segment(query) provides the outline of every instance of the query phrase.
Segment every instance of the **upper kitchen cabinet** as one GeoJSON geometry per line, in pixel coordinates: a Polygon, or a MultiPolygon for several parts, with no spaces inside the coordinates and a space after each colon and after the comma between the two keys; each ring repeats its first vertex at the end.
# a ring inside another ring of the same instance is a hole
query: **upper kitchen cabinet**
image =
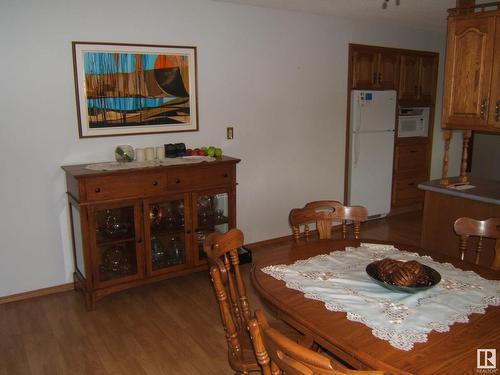
{"type": "Polygon", "coordinates": [[[399,57],[397,54],[390,52],[383,48],[355,45],[350,45],[351,60],[353,69],[352,70],[351,88],[356,89],[371,89],[388,90],[397,88],[399,57]]]}
{"type": "Polygon", "coordinates": [[[437,54],[410,54],[401,54],[400,64],[399,95],[398,93],[399,104],[410,106],[429,106],[434,104],[434,95],[436,90],[437,74],[438,58],[437,54]]]}
{"type": "Polygon", "coordinates": [[[473,13],[466,15],[450,16],[448,20],[448,37],[446,61],[443,128],[451,129],[456,128],[496,132],[500,132],[500,86],[500,10],[487,12],[473,13]]]}

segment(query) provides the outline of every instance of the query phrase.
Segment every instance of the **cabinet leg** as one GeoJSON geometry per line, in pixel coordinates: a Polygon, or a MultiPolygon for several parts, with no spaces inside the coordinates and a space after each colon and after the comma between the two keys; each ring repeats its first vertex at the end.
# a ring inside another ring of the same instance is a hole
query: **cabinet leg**
{"type": "Polygon", "coordinates": [[[468,147],[471,136],[471,130],[463,130],[463,144],[462,155],[461,168],[460,172],[459,181],[464,183],[468,182],[468,178],[466,173],[468,156],[468,147]]]}
{"type": "Polygon", "coordinates": [[[95,310],[96,300],[95,296],[91,293],[87,292],[84,292],[85,298],[85,302],[87,311],[93,311],[95,310]]]}
{"type": "Polygon", "coordinates": [[[443,138],[445,143],[444,146],[443,164],[442,169],[442,177],[440,181],[440,184],[445,186],[449,185],[448,174],[449,152],[450,142],[452,138],[452,132],[449,130],[444,130],[443,133],[443,138]]]}

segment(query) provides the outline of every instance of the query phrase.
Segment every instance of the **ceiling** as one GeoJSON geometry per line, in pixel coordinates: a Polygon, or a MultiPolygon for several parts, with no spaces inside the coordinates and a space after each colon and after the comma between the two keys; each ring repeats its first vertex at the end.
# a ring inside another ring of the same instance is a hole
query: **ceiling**
{"type": "MultiPolygon", "coordinates": [[[[421,30],[436,31],[445,31],[446,27],[447,9],[455,7],[457,0],[400,0],[400,5],[396,7],[395,0],[390,0],[386,9],[382,9],[382,4],[385,0],[214,0],[219,1],[256,6],[296,11],[323,15],[327,15],[361,21],[369,21],[407,27],[421,30]]],[[[492,0],[477,0],[476,3],[484,3],[492,0]]]]}

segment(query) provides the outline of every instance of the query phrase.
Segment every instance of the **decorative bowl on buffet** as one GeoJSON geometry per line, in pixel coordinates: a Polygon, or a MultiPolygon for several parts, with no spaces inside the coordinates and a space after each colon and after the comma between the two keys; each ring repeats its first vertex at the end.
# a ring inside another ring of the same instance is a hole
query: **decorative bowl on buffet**
{"type": "Polygon", "coordinates": [[[408,293],[414,293],[426,290],[432,288],[440,282],[441,276],[437,271],[430,267],[422,264],[416,261],[398,260],[387,258],[370,263],[366,268],[367,275],[378,284],[392,291],[408,293]]]}

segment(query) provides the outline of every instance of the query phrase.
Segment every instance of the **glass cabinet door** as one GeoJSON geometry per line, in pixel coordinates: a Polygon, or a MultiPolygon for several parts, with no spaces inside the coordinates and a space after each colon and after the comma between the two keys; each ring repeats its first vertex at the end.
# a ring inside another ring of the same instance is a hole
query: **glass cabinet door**
{"type": "Polygon", "coordinates": [[[207,235],[216,231],[223,233],[227,232],[230,229],[231,223],[229,211],[229,196],[228,192],[218,192],[216,193],[201,193],[195,195],[195,203],[194,218],[195,224],[196,256],[197,256],[196,263],[200,264],[206,262],[206,255],[203,248],[204,241],[207,235]]]}
{"type": "Polygon", "coordinates": [[[145,221],[148,226],[146,233],[146,241],[148,245],[146,249],[147,268],[149,273],[161,273],[170,271],[174,269],[183,268],[186,264],[186,229],[185,225],[186,219],[185,198],[182,196],[178,198],[166,199],[159,201],[149,201],[145,202],[145,221]]]}
{"type": "Polygon", "coordinates": [[[140,242],[140,230],[138,224],[140,205],[136,203],[115,207],[95,207],[91,210],[93,218],[93,225],[95,225],[95,241],[94,262],[97,263],[95,269],[97,273],[96,280],[98,284],[110,284],[115,282],[121,282],[125,279],[132,279],[140,277],[141,272],[138,245],[140,242]]]}

